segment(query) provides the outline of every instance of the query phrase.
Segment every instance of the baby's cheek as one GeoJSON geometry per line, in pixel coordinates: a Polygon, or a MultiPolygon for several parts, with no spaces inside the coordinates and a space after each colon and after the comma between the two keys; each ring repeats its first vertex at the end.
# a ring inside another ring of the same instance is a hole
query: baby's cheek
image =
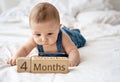
{"type": "Polygon", "coordinates": [[[52,38],[51,40],[50,38],[50,43],[56,43],[57,39],[56,38],[52,38]]]}
{"type": "Polygon", "coordinates": [[[41,39],[35,39],[35,41],[37,44],[41,44],[41,39]]]}

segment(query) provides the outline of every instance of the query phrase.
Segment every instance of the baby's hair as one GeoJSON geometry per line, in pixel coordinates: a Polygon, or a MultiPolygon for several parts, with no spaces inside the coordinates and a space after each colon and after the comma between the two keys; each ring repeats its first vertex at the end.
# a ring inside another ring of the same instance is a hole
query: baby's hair
{"type": "Polygon", "coordinates": [[[60,19],[58,11],[55,6],[54,6],[51,4],[47,2],[42,2],[44,3],[38,3],[32,10],[30,14],[29,20],[31,24],[31,21],[36,23],[50,21],[50,20],[54,20],[58,22],[60,22],[60,19]]]}

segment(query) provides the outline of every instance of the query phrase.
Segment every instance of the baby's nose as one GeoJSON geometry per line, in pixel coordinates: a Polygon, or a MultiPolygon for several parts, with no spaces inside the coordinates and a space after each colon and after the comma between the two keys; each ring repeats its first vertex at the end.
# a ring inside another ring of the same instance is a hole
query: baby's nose
{"type": "Polygon", "coordinates": [[[42,37],[42,41],[44,42],[48,40],[47,39],[46,37],[42,37]]]}

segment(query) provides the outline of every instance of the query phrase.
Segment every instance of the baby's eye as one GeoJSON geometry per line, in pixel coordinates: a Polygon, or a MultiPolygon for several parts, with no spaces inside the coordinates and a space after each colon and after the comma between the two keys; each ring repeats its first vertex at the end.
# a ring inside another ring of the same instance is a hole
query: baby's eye
{"type": "Polygon", "coordinates": [[[41,36],[41,34],[36,34],[36,36],[41,36]]]}
{"type": "Polygon", "coordinates": [[[52,35],[54,33],[48,33],[48,35],[52,35]]]}

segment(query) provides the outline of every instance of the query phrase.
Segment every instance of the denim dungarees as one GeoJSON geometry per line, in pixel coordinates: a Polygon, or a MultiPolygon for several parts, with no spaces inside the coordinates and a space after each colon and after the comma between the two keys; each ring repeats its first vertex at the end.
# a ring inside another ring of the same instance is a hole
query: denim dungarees
{"type": "Polygon", "coordinates": [[[68,57],[67,53],[66,55],[64,51],[63,53],[62,42],[62,32],[66,32],[69,36],[76,46],[78,48],[83,47],[84,46],[86,42],[85,38],[81,35],[79,29],[74,29],[70,30],[70,29],[66,27],[62,27],[64,28],[61,28],[58,34],[57,42],[56,42],[58,53],[59,54],[51,53],[47,54],[49,53],[45,54],[44,55],[44,50],[42,45],[37,45],[37,48],[39,52],[39,56],[56,56],[54,57],[58,56],[62,57],[60,56],[64,57],[62,56],[67,57],[68,57]]]}

